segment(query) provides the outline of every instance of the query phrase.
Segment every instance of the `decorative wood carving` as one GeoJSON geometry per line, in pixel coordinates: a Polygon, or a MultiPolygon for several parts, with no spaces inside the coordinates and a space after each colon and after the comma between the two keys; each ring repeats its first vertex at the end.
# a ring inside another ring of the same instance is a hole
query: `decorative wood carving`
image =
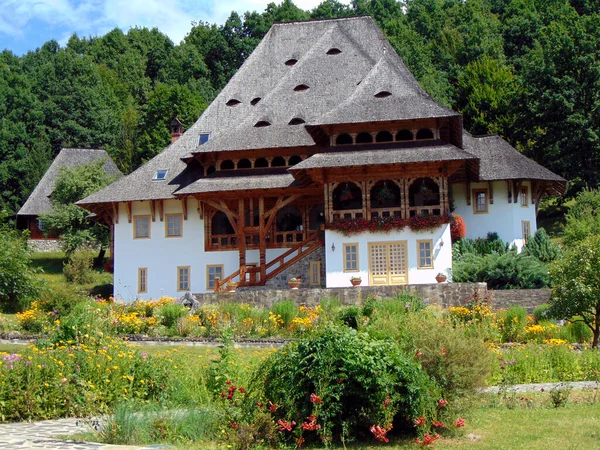
{"type": "Polygon", "coordinates": [[[184,220],[187,220],[188,216],[187,202],[187,198],[182,198],[181,201],[183,216],[184,220]]]}
{"type": "Polygon", "coordinates": [[[159,219],[162,223],[164,219],[164,204],[162,198],[161,200],[157,200],[157,204],[159,215],[159,219]]]}
{"type": "Polygon", "coordinates": [[[132,202],[130,201],[126,201],[125,204],[127,213],[128,223],[132,223],[132,202]]]}
{"type": "Polygon", "coordinates": [[[149,205],[150,203],[151,218],[152,222],[155,222],[155,202],[154,200],[150,200],[149,205]]]}
{"type": "Polygon", "coordinates": [[[493,184],[493,182],[491,181],[488,182],[489,198],[489,203],[492,204],[494,203],[493,184]]]}

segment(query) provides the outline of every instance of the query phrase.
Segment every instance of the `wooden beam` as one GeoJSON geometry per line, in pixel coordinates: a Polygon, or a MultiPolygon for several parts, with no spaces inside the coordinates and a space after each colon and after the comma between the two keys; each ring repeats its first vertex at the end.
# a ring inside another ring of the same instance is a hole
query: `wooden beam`
{"type": "MultiPolygon", "coordinates": [[[[260,277],[261,283],[266,277],[266,230],[269,230],[265,227],[264,202],[264,197],[259,197],[258,203],[259,215],[259,257],[260,277]]],[[[273,215],[274,217],[277,215],[273,215]]]]}
{"type": "Polygon", "coordinates": [[[155,200],[150,200],[150,202],[151,218],[152,222],[155,222],[155,200]]]}
{"type": "Polygon", "coordinates": [[[161,199],[156,201],[158,202],[157,203],[159,215],[159,219],[162,223],[164,219],[164,207],[163,200],[161,199]]]}
{"type": "Polygon", "coordinates": [[[508,196],[508,203],[512,203],[512,183],[510,180],[506,180],[508,196]]]}
{"type": "Polygon", "coordinates": [[[119,208],[118,203],[114,202],[112,204],[112,216],[113,222],[114,224],[118,224],[119,218],[119,208]]]}
{"type": "Polygon", "coordinates": [[[132,202],[130,201],[126,201],[125,204],[127,213],[128,223],[132,223],[132,202]]]}
{"type": "Polygon", "coordinates": [[[493,181],[488,181],[489,199],[489,203],[492,204],[494,203],[493,186],[493,181]]]}
{"type": "Polygon", "coordinates": [[[184,220],[187,220],[188,216],[187,202],[187,198],[183,198],[182,200],[181,198],[181,203],[182,207],[183,215],[184,220]]]}
{"type": "Polygon", "coordinates": [[[467,205],[471,206],[471,193],[470,180],[467,179],[465,183],[466,193],[466,197],[467,205]]]}
{"type": "Polygon", "coordinates": [[[513,182],[514,186],[513,197],[513,201],[514,203],[518,203],[519,196],[520,192],[520,189],[522,184],[522,180],[518,180],[513,182]]]}
{"type": "Polygon", "coordinates": [[[204,219],[204,203],[198,199],[197,198],[197,203],[198,205],[197,210],[199,217],[200,221],[204,219]]]}

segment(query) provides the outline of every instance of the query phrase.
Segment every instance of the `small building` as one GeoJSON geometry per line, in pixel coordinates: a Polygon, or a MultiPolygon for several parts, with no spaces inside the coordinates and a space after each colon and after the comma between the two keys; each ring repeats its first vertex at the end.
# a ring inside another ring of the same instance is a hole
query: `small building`
{"type": "Polygon", "coordinates": [[[536,207],[542,196],[564,194],[567,181],[525,157],[498,136],[474,137],[464,130],[460,114],[436,102],[422,89],[370,16],[275,24],[203,115],[179,137],[181,123],[173,123],[173,143],[138,170],[78,203],[114,226],[115,297],[125,300],[219,290],[229,281],[248,287],[284,287],[288,278],[301,276],[303,286],[350,287],[350,277],[361,277],[365,285],[414,284],[433,283],[438,272],[449,272],[453,263],[449,219],[452,211],[464,216],[469,237],[482,237],[495,230],[501,238],[520,247],[536,229],[536,207]]]}
{"type": "Polygon", "coordinates": [[[43,224],[40,223],[39,216],[50,211],[52,207],[52,202],[51,197],[55,187],[56,180],[60,173],[62,167],[72,168],[92,163],[101,160],[105,161],[103,167],[107,173],[118,178],[122,176],[122,174],[106,151],[101,149],[63,148],[56,157],[35,188],[17,214],[17,227],[20,229],[29,229],[31,239],[56,239],[58,236],[45,236],[43,229],[43,224]]]}

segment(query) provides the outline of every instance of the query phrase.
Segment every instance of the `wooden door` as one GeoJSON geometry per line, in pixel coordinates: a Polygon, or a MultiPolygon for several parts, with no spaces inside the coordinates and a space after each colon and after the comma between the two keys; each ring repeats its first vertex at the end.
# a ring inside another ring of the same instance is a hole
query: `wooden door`
{"type": "Polygon", "coordinates": [[[407,241],[397,241],[393,242],[381,242],[369,244],[369,264],[370,284],[375,286],[378,285],[399,285],[408,283],[407,241]]]}

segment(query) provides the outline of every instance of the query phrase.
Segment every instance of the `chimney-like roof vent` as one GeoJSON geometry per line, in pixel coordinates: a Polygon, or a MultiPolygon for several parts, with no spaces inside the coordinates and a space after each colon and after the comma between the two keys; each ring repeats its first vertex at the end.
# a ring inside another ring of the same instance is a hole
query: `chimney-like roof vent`
{"type": "Polygon", "coordinates": [[[240,104],[242,102],[234,98],[227,101],[226,105],[232,107],[234,107],[240,104]]]}
{"type": "Polygon", "coordinates": [[[271,125],[271,123],[265,120],[260,120],[262,121],[258,121],[254,126],[257,127],[266,127],[271,125]]]}
{"type": "Polygon", "coordinates": [[[260,102],[261,98],[262,97],[257,97],[253,99],[252,99],[250,103],[254,106],[255,105],[260,102]]]}
{"type": "Polygon", "coordinates": [[[375,94],[376,99],[377,98],[384,98],[388,97],[392,95],[389,91],[381,91],[375,94]]]}
{"type": "Polygon", "coordinates": [[[343,52],[338,48],[331,48],[325,53],[328,55],[337,55],[343,52]]]}
{"type": "Polygon", "coordinates": [[[309,88],[310,87],[305,84],[300,84],[294,88],[294,91],[299,92],[303,92],[308,90],[309,88]]]}
{"type": "Polygon", "coordinates": [[[305,120],[301,118],[297,117],[291,119],[289,123],[287,124],[292,125],[300,125],[305,123],[305,120]]]}
{"type": "Polygon", "coordinates": [[[289,59],[285,62],[285,65],[290,66],[294,66],[298,61],[297,59],[293,58],[289,59]]]}

